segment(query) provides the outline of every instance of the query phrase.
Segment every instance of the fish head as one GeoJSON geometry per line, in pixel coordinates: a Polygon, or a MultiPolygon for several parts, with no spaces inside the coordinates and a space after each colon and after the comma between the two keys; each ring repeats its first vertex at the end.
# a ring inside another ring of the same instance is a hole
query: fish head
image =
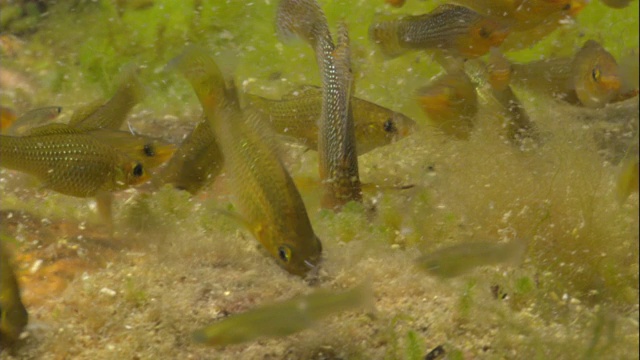
{"type": "Polygon", "coordinates": [[[614,57],[597,43],[590,40],[583,47],[576,55],[574,59],[573,70],[574,85],[577,97],[584,106],[592,108],[596,108],[603,107],[617,96],[620,90],[621,82],[618,65],[614,57]]]}
{"type": "Polygon", "coordinates": [[[150,141],[143,144],[138,147],[137,151],[140,156],[139,157],[147,169],[151,169],[159,166],[171,158],[176,150],[175,145],[171,144],[166,144],[156,141],[150,141]]]}
{"type": "Polygon", "coordinates": [[[284,269],[290,273],[295,275],[304,276],[317,270],[321,260],[322,246],[320,241],[315,234],[313,234],[304,241],[283,241],[276,245],[271,251],[273,256],[284,269]]]}

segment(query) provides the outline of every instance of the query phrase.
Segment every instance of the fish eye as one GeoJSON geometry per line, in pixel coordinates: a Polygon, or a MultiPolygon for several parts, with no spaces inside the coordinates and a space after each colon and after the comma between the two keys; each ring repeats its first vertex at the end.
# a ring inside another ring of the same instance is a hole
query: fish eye
{"type": "Polygon", "coordinates": [[[283,246],[285,245],[278,247],[278,255],[281,260],[286,263],[287,263],[290,261],[291,257],[291,249],[287,246],[283,246]]]}
{"type": "Polygon", "coordinates": [[[562,9],[563,11],[567,11],[571,9],[571,4],[569,3],[565,5],[562,9]]]}
{"type": "Polygon", "coordinates": [[[390,133],[394,133],[398,130],[397,129],[392,119],[390,118],[384,122],[383,127],[384,131],[390,133]]]}
{"type": "Polygon", "coordinates": [[[154,148],[151,144],[145,144],[143,148],[144,154],[149,157],[152,157],[156,155],[154,148]]]}
{"type": "Polygon", "coordinates": [[[143,168],[142,164],[138,163],[137,163],[135,167],[133,169],[133,175],[136,177],[141,177],[143,174],[143,168]]]}
{"type": "Polygon", "coordinates": [[[601,72],[598,66],[597,66],[592,69],[592,79],[597,82],[599,81],[601,74],[601,72]]]}

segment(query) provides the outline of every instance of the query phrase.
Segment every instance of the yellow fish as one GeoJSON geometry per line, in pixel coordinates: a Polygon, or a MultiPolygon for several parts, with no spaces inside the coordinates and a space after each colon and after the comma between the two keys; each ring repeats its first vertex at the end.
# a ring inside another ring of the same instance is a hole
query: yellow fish
{"type": "Polygon", "coordinates": [[[513,83],[543,94],[548,94],[568,102],[579,103],[586,107],[595,108],[602,107],[617,97],[621,84],[618,73],[618,66],[613,56],[593,40],[588,40],[573,58],[566,57],[542,60],[524,64],[512,64],[510,78],[513,83]]]}
{"type": "Polygon", "coordinates": [[[438,7],[430,13],[416,16],[408,15],[398,17],[380,18],[374,21],[369,30],[369,34],[372,41],[379,45],[384,54],[393,57],[398,56],[409,50],[440,50],[452,56],[466,58],[473,58],[481,56],[487,53],[491,47],[499,46],[505,39],[509,33],[509,29],[496,21],[467,8],[455,5],[446,4],[438,7]]]}
{"type": "Polygon", "coordinates": [[[478,110],[478,101],[475,86],[471,80],[462,69],[452,70],[453,71],[444,74],[435,79],[427,86],[419,89],[416,94],[418,103],[434,126],[446,134],[459,139],[468,139],[469,136],[474,126],[474,119],[478,110]]]}
{"type": "Polygon", "coordinates": [[[349,41],[346,26],[341,23],[338,30],[337,47],[333,42],[324,13],[315,0],[284,0],[279,3],[277,10],[276,25],[281,36],[288,37],[295,35],[307,41],[315,53],[322,83],[322,97],[321,114],[318,126],[318,149],[320,178],[325,189],[321,205],[326,208],[339,209],[349,201],[362,201],[361,187],[359,176],[355,131],[351,101],[353,80],[351,75],[349,41]]]}
{"type": "Polygon", "coordinates": [[[222,170],[224,161],[221,151],[216,141],[209,122],[206,120],[199,122],[192,132],[184,140],[167,165],[163,170],[159,178],[161,182],[172,184],[175,188],[187,191],[192,194],[196,194],[208,185],[212,183],[222,170]]]}
{"type": "Polygon", "coordinates": [[[91,197],[103,192],[122,189],[139,184],[147,180],[148,176],[142,163],[137,161],[107,145],[90,135],[69,127],[65,130],[62,126],[49,127],[45,126],[37,130],[33,129],[29,135],[20,137],[0,136],[0,166],[30,174],[41,180],[45,187],[63,194],[79,197],[91,197]]]}
{"type": "MultiPolygon", "coordinates": [[[[270,123],[275,131],[281,134],[294,137],[313,150],[317,150],[318,130],[317,122],[321,115],[322,99],[322,90],[317,87],[307,86],[285,97],[281,100],[272,100],[249,94],[245,95],[250,107],[258,111],[270,123]]],[[[361,155],[381,146],[389,144],[407,136],[414,132],[416,127],[415,121],[402,114],[357,97],[352,97],[350,105],[352,109],[355,131],[357,155],[361,155]]]]}
{"type": "Polygon", "coordinates": [[[592,40],[588,40],[578,52],[574,58],[572,66],[573,82],[576,94],[579,100],[585,107],[594,108],[599,108],[603,107],[617,97],[620,89],[621,83],[617,63],[614,57],[599,44],[592,40]]]}
{"type": "Polygon", "coordinates": [[[618,178],[616,189],[617,198],[620,203],[622,203],[628,198],[631,193],[636,192],[637,194],[639,187],[639,160],[637,155],[628,160],[622,164],[622,168],[618,178]]]}
{"type": "Polygon", "coordinates": [[[302,331],[312,326],[322,319],[339,312],[365,307],[371,307],[373,299],[372,291],[367,283],[358,286],[343,292],[338,292],[326,290],[318,290],[308,295],[295,297],[288,300],[259,307],[240,314],[236,314],[196,331],[192,335],[194,341],[213,346],[222,346],[241,343],[264,337],[284,337],[302,331]]]}
{"type": "Polygon", "coordinates": [[[293,274],[302,276],[318,266],[321,259],[322,245],[313,230],[300,195],[291,177],[277,156],[276,146],[267,129],[257,115],[244,116],[240,110],[235,89],[227,89],[220,71],[214,60],[201,50],[192,47],[186,50],[184,54],[173,60],[170,65],[180,70],[193,87],[202,106],[207,119],[224,158],[224,166],[235,197],[234,202],[243,221],[269,253],[284,269],[293,274]]]}
{"type": "Polygon", "coordinates": [[[0,240],[0,346],[9,345],[17,340],[28,322],[28,313],[21,300],[19,284],[14,273],[7,249],[0,240]]]}

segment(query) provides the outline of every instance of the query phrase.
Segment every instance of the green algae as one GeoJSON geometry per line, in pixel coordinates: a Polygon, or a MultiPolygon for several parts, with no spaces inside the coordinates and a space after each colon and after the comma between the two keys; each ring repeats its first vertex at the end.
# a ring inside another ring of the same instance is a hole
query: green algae
{"type": "MultiPolygon", "coordinates": [[[[615,167],[600,160],[590,130],[548,100],[516,89],[539,126],[551,135],[544,147],[523,155],[501,143],[496,126],[483,122],[468,143],[450,142],[428,128],[411,138],[365,157],[362,181],[385,185],[414,182],[416,189],[375,191],[377,216],[371,220],[364,205],[348,206],[342,214],[310,211],[313,223],[327,243],[328,254],[325,277],[342,285],[363,274],[375,274],[382,310],[388,317],[401,312],[434,324],[424,336],[411,321],[380,325],[383,331],[394,333],[395,341],[374,336],[369,321],[329,326],[339,334],[351,334],[365,345],[347,348],[344,342],[321,333],[222,352],[220,358],[241,354],[254,358],[270,352],[284,357],[287,350],[307,354],[305,346],[330,343],[339,354],[384,354],[390,359],[409,357],[411,341],[425,337],[430,344],[445,343],[449,358],[634,358],[637,345],[637,330],[638,278],[637,195],[621,206],[616,203],[612,189],[615,167]],[[532,240],[525,262],[517,268],[488,268],[465,279],[439,283],[411,267],[411,261],[420,254],[470,238],[505,240],[520,234],[531,234],[532,240]],[[487,353],[480,350],[490,329],[498,329],[487,353]],[[490,291],[492,285],[500,285],[497,300],[490,291]],[[318,338],[296,346],[306,336],[318,338]],[[453,319],[440,315],[455,309],[453,319]]],[[[149,262],[135,265],[125,256],[87,280],[77,280],[63,296],[65,302],[50,315],[41,310],[40,318],[70,325],[60,332],[35,333],[25,352],[84,358],[200,356],[214,356],[191,347],[185,335],[212,317],[215,309],[233,308],[223,291],[248,295],[235,298],[247,307],[300,289],[300,285],[271,269],[242,226],[214,211],[229,202],[223,195],[201,200],[167,188],[153,195],[124,195],[116,202],[118,231],[143,247],[149,262]],[[104,286],[124,295],[124,302],[103,296],[95,303],[107,310],[93,309],[96,295],[104,286]],[[97,350],[83,349],[85,325],[97,350]],[[122,324],[138,326],[122,332],[122,324]]],[[[148,113],[141,121],[166,114],[177,116],[177,123],[195,119],[185,115],[197,107],[189,89],[175,77],[159,73],[169,59],[179,53],[187,41],[208,47],[244,89],[277,96],[302,83],[319,84],[315,59],[305,44],[280,45],[273,29],[274,2],[260,1],[244,7],[230,2],[183,2],[157,1],[149,8],[119,11],[109,0],[75,6],[63,3],[51,7],[49,17],[40,20],[26,46],[33,54],[3,61],[3,67],[23,69],[42,89],[15,103],[76,105],[113,92],[120,67],[133,63],[144,66],[141,76],[153,95],[135,110],[148,113]]],[[[344,1],[322,3],[331,25],[347,15],[353,44],[357,95],[414,117],[423,128],[428,122],[413,101],[412,92],[441,70],[426,55],[417,52],[389,61],[372,52],[366,31],[375,11],[419,14],[437,5],[411,0],[402,9],[390,9],[383,1],[364,3],[344,1]]],[[[571,53],[588,38],[598,39],[616,56],[638,44],[637,1],[624,10],[612,10],[593,0],[577,18],[577,24],[559,30],[533,48],[506,54],[511,60],[522,61],[571,53]]],[[[89,203],[53,194],[35,197],[11,192],[11,186],[2,184],[2,208],[23,209],[45,218],[65,218],[90,225],[99,222],[89,203]]],[[[309,155],[293,167],[294,176],[316,172],[316,164],[309,155]]],[[[302,193],[309,206],[314,193],[302,193]]]]}

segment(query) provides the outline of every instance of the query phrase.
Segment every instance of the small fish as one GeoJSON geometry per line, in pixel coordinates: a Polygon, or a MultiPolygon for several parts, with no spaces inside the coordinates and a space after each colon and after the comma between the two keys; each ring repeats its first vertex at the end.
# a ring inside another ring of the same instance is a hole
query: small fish
{"type": "Polygon", "coordinates": [[[572,70],[573,76],[573,82],[577,97],[584,106],[591,108],[599,108],[603,107],[617,97],[620,89],[621,83],[617,64],[615,58],[599,44],[592,40],[588,40],[574,57],[572,70]]]}
{"type": "Polygon", "coordinates": [[[473,81],[478,84],[477,89],[478,96],[490,110],[492,114],[498,115],[503,120],[502,127],[505,131],[506,140],[521,149],[527,148],[525,144],[529,138],[537,143],[541,140],[537,128],[509,84],[511,71],[509,62],[494,48],[491,53],[490,58],[491,65],[487,65],[482,60],[466,61],[465,66],[473,81]]]}
{"type": "Polygon", "coordinates": [[[468,139],[470,133],[474,126],[474,119],[478,109],[478,101],[475,86],[471,80],[462,69],[459,69],[440,76],[427,86],[419,89],[416,94],[418,103],[435,127],[436,127],[446,134],[459,139],[468,139]]]}
{"type": "Polygon", "coordinates": [[[450,278],[458,276],[468,272],[477,267],[493,265],[508,262],[515,263],[521,260],[527,248],[527,243],[522,240],[512,240],[511,242],[504,244],[492,242],[473,242],[463,243],[443,248],[429,254],[419,257],[416,262],[419,267],[431,274],[443,278],[450,278]]]}
{"type": "Polygon", "coordinates": [[[637,96],[640,89],[640,49],[638,47],[625,51],[619,62],[619,69],[621,81],[620,93],[622,98],[618,100],[625,100],[632,97],[637,96]]]}
{"type": "Polygon", "coordinates": [[[227,88],[219,68],[212,58],[201,50],[191,46],[183,54],[172,61],[170,65],[181,71],[194,88],[224,158],[224,166],[235,197],[235,203],[239,211],[239,215],[256,238],[283,269],[293,274],[303,276],[318,266],[321,259],[322,245],[313,230],[302,199],[291,177],[278,157],[276,145],[268,130],[256,114],[245,115],[240,110],[235,88],[227,88]]]}
{"type": "Polygon", "coordinates": [[[32,110],[25,113],[15,120],[15,121],[7,130],[7,134],[17,136],[25,134],[29,129],[48,124],[60,114],[62,110],[62,108],[58,106],[50,106],[32,110]]]}
{"type": "Polygon", "coordinates": [[[318,126],[318,146],[320,178],[325,189],[321,203],[324,208],[339,209],[349,201],[362,202],[361,186],[359,176],[353,111],[350,100],[353,92],[353,82],[350,63],[350,54],[348,33],[345,25],[341,23],[338,30],[338,45],[334,45],[324,13],[315,0],[282,0],[277,7],[276,25],[279,33],[284,37],[295,35],[307,41],[314,51],[319,69],[322,83],[322,97],[321,114],[318,126]]]}
{"type": "Polygon", "coordinates": [[[565,57],[536,61],[524,64],[512,64],[511,80],[514,84],[525,87],[539,93],[548,94],[568,102],[581,104],[586,107],[595,108],[602,107],[616,97],[620,88],[620,81],[618,73],[618,67],[612,55],[594,41],[588,40],[573,58],[565,57]]]}
{"type": "Polygon", "coordinates": [[[204,119],[194,129],[182,143],[158,178],[161,182],[171,184],[178,189],[184,190],[194,195],[213,182],[222,170],[224,161],[221,151],[216,141],[209,122],[204,119]]]}
{"type": "Polygon", "coordinates": [[[338,292],[326,290],[318,290],[308,295],[295,297],[285,301],[262,306],[244,313],[232,315],[204,328],[195,331],[192,335],[193,341],[212,346],[222,346],[241,343],[264,337],[284,337],[302,331],[312,326],[322,319],[337,313],[354,309],[372,307],[373,295],[370,286],[366,283],[342,292],[338,292]]]}
{"type": "MultiPolygon", "coordinates": [[[[293,137],[301,141],[312,150],[317,150],[318,131],[317,122],[321,115],[322,97],[322,90],[317,87],[308,86],[303,89],[286,96],[281,100],[272,100],[249,94],[245,95],[250,107],[262,114],[265,119],[269,121],[276,132],[293,137]]],[[[415,121],[402,114],[357,97],[352,97],[351,102],[355,130],[357,155],[362,155],[376,148],[389,144],[407,136],[414,132],[416,127],[415,121]]]]}
{"type": "Polygon", "coordinates": [[[33,130],[29,135],[20,137],[0,136],[0,166],[30,174],[41,180],[45,187],[63,194],[79,197],[92,197],[101,192],[123,189],[146,181],[148,176],[143,165],[95,138],[78,130],[68,127],[66,131],[60,126],[56,126],[50,131],[46,126],[37,131],[33,130]]]}
{"type": "Polygon", "coordinates": [[[100,128],[105,128],[117,130],[121,127],[132,108],[144,98],[144,89],[137,75],[137,69],[130,67],[123,71],[122,79],[118,88],[112,98],[105,103],[98,106],[96,101],[88,107],[81,110],[78,114],[73,116],[69,124],[77,129],[88,130],[100,128]]]}
{"type": "Polygon", "coordinates": [[[586,0],[477,0],[452,0],[453,3],[467,7],[493,19],[517,32],[529,30],[546,22],[557,22],[560,17],[569,15],[574,16],[578,14],[586,4],[586,0]]]}
{"type": "Polygon", "coordinates": [[[21,300],[19,284],[15,275],[8,251],[0,240],[0,345],[4,346],[8,346],[17,340],[28,322],[28,313],[21,300]]]}
{"type": "Polygon", "coordinates": [[[416,16],[409,16],[391,17],[387,19],[379,18],[370,26],[369,33],[371,40],[380,46],[381,50],[388,56],[396,57],[411,49],[434,50],[440,50],[450,55],[466,58],[473,58],[481,56],[487,53],[491,47],[499,46],[505,39],[509,33],[509,29],[495,21],[474,11],[464,7],[447,4],[438,7],[430,13],[416,16]]]}
{"type": "Polygon", "coordinates": [[[619,203],[623,203],[629,197],[631,193],[636,192],[637,194],[639,187],[639,160],[637,156],[635,156],[623,163],[617,182],[616,187],[616,193],[619,203]]]}

